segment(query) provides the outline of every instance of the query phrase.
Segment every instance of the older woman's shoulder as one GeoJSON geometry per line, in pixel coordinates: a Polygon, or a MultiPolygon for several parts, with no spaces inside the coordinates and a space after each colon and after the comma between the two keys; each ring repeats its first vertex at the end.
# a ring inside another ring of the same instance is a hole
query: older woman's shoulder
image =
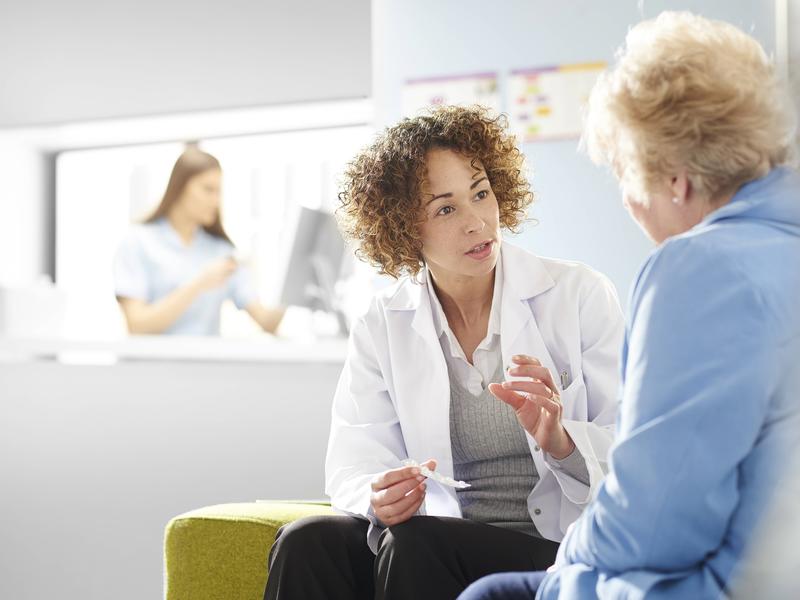
{"type": "Polygon", "coordinates": [[[631,305],[634,310],[644,298],[657,299],[670,306],[658,308],[667,312],[681,306],[693,306],[701,297],[706,304],[715,296],[725,296],[730,300],[746,298],[759,291],[753,283],[754,274],[742,266],[740,259],[744,253],[722,239],[727,232],[710,229],[703,231],[691,231],[668,239],[653,250],[640,268],[632,287],[631,305]]]}

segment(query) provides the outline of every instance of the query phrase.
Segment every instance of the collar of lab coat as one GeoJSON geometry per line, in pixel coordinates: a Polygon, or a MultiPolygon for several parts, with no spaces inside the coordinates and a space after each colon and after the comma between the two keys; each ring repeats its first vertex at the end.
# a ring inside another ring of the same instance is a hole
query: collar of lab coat
{"type": "MultiPolygon", "coordinates": [[[[502,260],[498,261],[503,271],[503,282],[504,290],[510,290],[509,296],[511,300],[526,301],[550,289],[555,285],[554,281],[539,258],[507,242],[502,242],[501,249],[502,260]]],[[[427,290],[427,280],[423,276],[422,281],[416,281],[411,285],[404,285],[398,286],[393,296],[386,305],[389,310],[418,310],[426,298],[427,290]]]]}
{"type": "MultiPolygon", "coordinates": [[[[501,318],[501,339],[504,359],[508,358],[508,350],[533,316],[527,301],[553,287],[555,283],[540,258],[504,241],[501,247],[502,259],[500,263],[502,270],[503,284],[501,318]]],[[[399,286],[394,295],[386,305],[389,311],[416,311],[411,326],[422,338],[438,347],[438,337],[436,333],[432,311],[428,297],[427,280],[399,286]]]]}

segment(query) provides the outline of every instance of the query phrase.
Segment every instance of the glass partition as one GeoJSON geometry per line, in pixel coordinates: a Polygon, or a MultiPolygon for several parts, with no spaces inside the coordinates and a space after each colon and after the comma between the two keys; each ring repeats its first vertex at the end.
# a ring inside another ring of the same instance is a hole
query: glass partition
{"type": "MultiPolygon", "coordinates": [[[[104,339],[124,336],[126,328],[114,295],[112,265],[116,251],[132,224],[141,223],[160,203],[174,162],[186,146],[182,143],[173,142],[63,151],[56,160],[56,207],[55,230],[56,286],[65,297],[64,334],[68,339],[104,339]]],[[[356,125],[204,139],[196,142],[200,149],[218,158],[222,169],[221,221],[236,247],[235,260],[249,267],[259,300],[267,306],[278,303],[280,283],[294,231],[291,224],[301,206],[333,212],[336,203],[337,179],[347,161],[370,139],[371,127],[356,125]]],[[[240,337],[259,334],[260,329],[248,315],[228,303],[223,306],[220,326],[221,336],[240,337]]],[[[308,315],[298,318],[293,321],[307,323],[308,315]]],[[[292,321],[291,309],[286,321],[292,321]]]]}

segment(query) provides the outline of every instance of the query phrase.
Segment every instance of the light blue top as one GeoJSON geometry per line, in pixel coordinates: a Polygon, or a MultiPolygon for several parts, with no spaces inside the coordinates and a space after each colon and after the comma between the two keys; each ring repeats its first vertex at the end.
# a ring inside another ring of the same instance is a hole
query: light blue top
{"type": "Polygon", "coordinates": [[[559,552],[559,570],[546,576],[536,598],[718,598],[729,583],[760,516],[768,505],[789,448],[800,444],[800,298],[800,175],[781,167],[742,187],[732,200],[685,234],[667,240],[650,255],[633,286],[622,358],[622,396],[618,422],[618,438],[610,454],[611,470],[595,498],[565,537],[559,552]]]}
{"type": "MultiPolygon", "coordinates": [[[[126,237],[117,252],[114,263],[115,296],[137,299],[150,303],[160,300],[179,287],[188,283],[199,275],[214,260],[233,256],[234,248],[229,242],[211,235],[201,228],[197,229],[190,244],[185,244],[167,220],[162,218],[154,223],[135,225],[126,237]]],[[[163,333],[183,335],[219,335],[220,307],[226,299],[232,299],[240,310],[255,301],[257,296],[251,282],[250,272],[240,266],[226,283],[218,288],[201,293],[180,317],[163,333]]]]}

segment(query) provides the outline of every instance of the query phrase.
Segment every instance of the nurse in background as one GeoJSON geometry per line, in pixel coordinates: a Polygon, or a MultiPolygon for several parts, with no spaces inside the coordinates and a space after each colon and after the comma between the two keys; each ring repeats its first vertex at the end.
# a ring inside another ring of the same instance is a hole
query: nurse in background
{"type": "Polygon", "coordinates": [[[216,158],[190,145],[174,164],[165,193],[157,209],[143,224],[135,225],[120,246],[114,261],[115,294],[126,320],[129,333],[141,334],[219,335],[221,305],[227,299],[233,300],[237,308],[246,310],[265,331],[274,333],[282,318],[284,310],[266,308],[259,302],[248,270],[239,265],[233,257],[235,247],[223,228],[220,218],[221,167],[216,158]]]}

